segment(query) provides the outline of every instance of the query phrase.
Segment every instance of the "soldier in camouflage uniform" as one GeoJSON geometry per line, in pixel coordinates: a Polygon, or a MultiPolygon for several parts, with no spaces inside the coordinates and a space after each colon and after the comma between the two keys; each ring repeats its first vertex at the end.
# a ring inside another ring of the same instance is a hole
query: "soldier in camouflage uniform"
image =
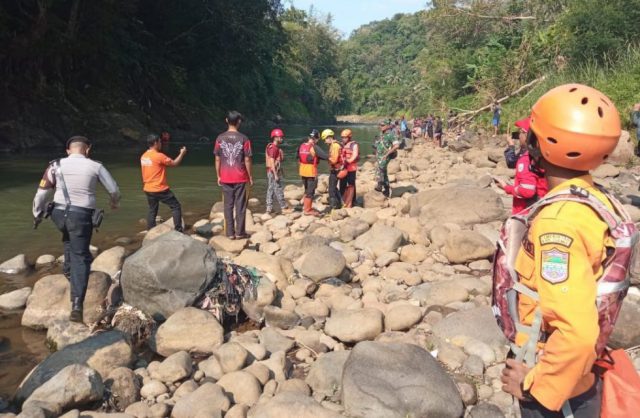
{"type": "Polygon", "coordinates": [[[397,156],[397,151],[400,146],[400,142],[396,135],[394,135],[390,121],[384,121],[380,123],[381,134],[375,142],[374,146],[376,154],[377,168],[377,185],[375,189],[376,191],[381,192],[387,197],[389,197],[391,192],[390,189],[389,180],[387,171],[389,162],[397,156]]]}

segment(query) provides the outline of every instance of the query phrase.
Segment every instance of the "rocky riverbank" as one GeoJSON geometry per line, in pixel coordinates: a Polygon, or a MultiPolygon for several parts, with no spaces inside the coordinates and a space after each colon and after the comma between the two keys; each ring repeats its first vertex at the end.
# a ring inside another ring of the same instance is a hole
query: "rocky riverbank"
{"type": "MultiPolygon", "coordinates": [[[[26,377],[12,400],[0,401],[0,417],[108,417],[251,417],[255,418],[380,417],[517,417],[517,408],[511,397],[501,391],[500,377],[508,347],[490,312],[491,260],[499,226],[509,213],[510,199],[493,185],[489,174],[510,178],[513,170],[505,168],[502,143],[467,132],[443,150],[419,143],[404,151],[388,167],[394,193],[389,200],[375,191],[373,160],[362,162],[357,187],[363,206],[335,211],[322,218],[305,217],[299,212],[288,215],[248,214],[249,240],[230,240],[222,236],[221,204],[214,205],[208,218],[194,223],[191,236],[174,233],[169,222],[147,232],[140,249],[132,254],[120,244],[100,253],[93,263],[86,303],[85,324],[68,323],[68,284],[63,275],[46,275],[33,286],[0,296],[0,310],[24,309],[22,326],[47,329],[47,340],[54,352],[26,377]],[[230,332],[210,312],[192,306],[217,278],[217,267],[223,258],[257,270],[261,276],[255,295],[245,298],[244,312],[260,326],[230,332]],[[115,299],[113,279],[119,277],[125,301],[149,314],[126,322],[113,317],[108,331],[96,332],[94,323],[104,315],[104,301],[115,299]]],[[[640,210],[630,204],[637,193],[637,180],[627,167],[634,151],[625,140],[611,162],[598,169],[594,176],[626,201],[635,221],[640,221],[640,210]]],[[[634,287],[625,301],[612,343],[624,347],[640,346],[640,292],[634,287]]],[[[29,267],[21,256],[0,265],[0,270],[18,272],[29,267]]],[[[321,178],[316,208],[326,209],[327,177],[321,178]]],[[[298,204],[303,194],[301,187],[287,186],[285,196],[293,204],[298,204]]],[[[41,257],[40,265],[55,263],[55,257],[41,257]]]]}

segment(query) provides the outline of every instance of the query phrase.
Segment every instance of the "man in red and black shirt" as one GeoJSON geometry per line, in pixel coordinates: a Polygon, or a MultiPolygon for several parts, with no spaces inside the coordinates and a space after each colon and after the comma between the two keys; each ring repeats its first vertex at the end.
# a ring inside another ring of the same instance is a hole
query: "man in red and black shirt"
{"type": "Polygon", "coordinates": [[[284,157],[283,151],[280,146],[284,140],[284,134],[281,129],[277,128],[271,131],[271,138],[272,142],[268,144],[265,151],[268,186],[266,198],[266,213],[271,213],[273,210],[273,201],[275,197],[283,213],[290,213],[291,210],[285,199],[282,182],[283,174],[282,164],[284,157]]]}
{"type": "Polygon", "coordinates": [[[251,143],[247,137],[238,131],[240,125],[242,121],[242,115],[236,111],[230,111],[225,119],[229,129],[217,137],[214,148],[216,173],[217,173],[218,183],[222,188],[224,205],[225,227],[226,236],[231,239],[248,239],[245,228],[245,223],[247,204],[247,196],[246,183],[253,185],[252,172],[252,154],[251,143]]]}

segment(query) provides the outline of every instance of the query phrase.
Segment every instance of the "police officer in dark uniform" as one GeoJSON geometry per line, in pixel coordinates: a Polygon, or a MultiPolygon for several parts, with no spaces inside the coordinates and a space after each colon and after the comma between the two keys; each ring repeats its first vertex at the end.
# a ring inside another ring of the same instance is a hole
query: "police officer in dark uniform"
{"type": "Polygon", "coordinates": [[[110,195],[110,204],[112,209],[117,209],[120,198],[120,192],[114,179],[102,164],[88,158],[92,143],[84,136],[73,136],[67,142],[67,157],[52,161],[47,168],[40,183],[33,202],[34,225],[36,226],[48,212],[47,203],[49,192],[55,189],[53,204],[50,215],[55,225],[62,233],[62,239],[64,246],[64,261],[63,272],[70,281],[71,307],[70,321],[83,322],[83,304],[86,293],[92,258],[89,248],[94,226],[94,215],[96,208],[96,199],[95,194],[97,183],[101,183],[110,195]]]}

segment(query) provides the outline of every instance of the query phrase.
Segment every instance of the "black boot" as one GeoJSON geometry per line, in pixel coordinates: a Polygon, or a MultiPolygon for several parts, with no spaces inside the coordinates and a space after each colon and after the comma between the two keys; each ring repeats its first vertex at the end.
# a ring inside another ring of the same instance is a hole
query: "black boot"
{"type": "Polygon", "coordinates": [[[69,319],[70,321],[75,322],[83,322],[83,305],[79,298],[76,297],[72,302],[72,306],[71,313],[69,319]]]}

